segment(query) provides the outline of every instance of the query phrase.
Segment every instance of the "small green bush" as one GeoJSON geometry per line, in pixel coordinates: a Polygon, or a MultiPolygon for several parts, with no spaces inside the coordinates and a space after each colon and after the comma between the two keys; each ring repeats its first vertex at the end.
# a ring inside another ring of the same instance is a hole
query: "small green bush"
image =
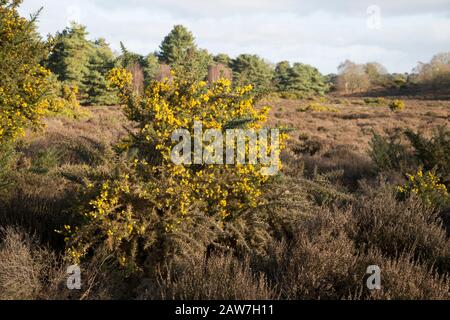
{"type": "Polygon", "coordinates": [[[372,139],[369,144],[370,148],[369,151],[369,155],[379,171],[399,170],[401,171],[405,170],[411,166],[411,161],[414,160],[407,147],[402,140],[402,136],[400,133],[396,132],[387,136],[383,136],[374,132],[372,139]]]}
{"type": "Polygon", "coordinates": [[[40,173],[42,174],[47,173],[52,169],[57,167],[59,163],[60,155],[57,149],[53,148],[48,148],[50,149],[39,151],[36,157],[32,159],[32,163],[31,170],[36,173],[40,173]]]}
{"type": "Polygon", "coordinates": [[[340,111],[339,109],[323,105],[317,102],[313,102],[304,108],[299,108],[298,111],[301,112],[326,112],[339,113],[340,111]]]}
{"type": "Polygon", "coordinates": [[[378,98],[368,98],[364,99],[364,103],[367,105],[372,106],[384,106],[388,104],[385,98],[381,97],[376,97],[378,98]]]}
{"type": "Polygon", "coordinates": [[[450,130],[445,127],[438,127],[434,132],[431,138],[425,137],[422,133],[413,131],[408,129],[403,132],[398,131],[384,137],[374,132],[370,146],[369,154],[380,171],[389,170],[398,170],[402,173],[407,173],[416,170],[419,166],[428,171],[435,169],[437,174],[443,179],[443,183],[448,186],[450,182],[450,130]]]}

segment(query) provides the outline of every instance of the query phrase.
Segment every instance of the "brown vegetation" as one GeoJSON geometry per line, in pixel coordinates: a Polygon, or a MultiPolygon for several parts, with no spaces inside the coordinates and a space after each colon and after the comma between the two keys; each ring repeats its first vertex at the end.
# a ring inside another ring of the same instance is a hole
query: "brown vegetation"
{"type": "Polygon", "coordinates": [[[328,98],[315,102],[340,110],[336,112],[307,110],[298,112],[312,101],[275,100],[262,102],[272,106],[271,123],[292,128],[290,146],[283,155],[284,173],[266,188],[266,204],[248,212],[222,232],[235,247],[203,247],[184,240],[180,234],[178,251],[163,264],[156,265],[152,273],[128,275],[101,253],[93,259],[82,264],[83,289],[79,292],[65,289],[65,269],[67,262],[63,261],[63,241],[54,230],[77,219],[71,210],[90,195],[81,187],[92,180],[113,175],[120,158],[114,151],[121,138],[125,137],[130,126],[123,117],[120,108],[90,108],[91,116],[80,120],[64,118],[48,118],[45,132],[31,134],[19,144],[17,162],[12,184],[1,195],[0,223],[3,227],[0,249],[0,299],[7,299],[253,299],[449,299],[450,242],[439,211],[426,206],[416,196],[401,202],[396,198],[395,187],[405,181],[402,173],[380,172],[369,156],[368,150],[373,130],[381,134],[394,131],[398,128],[421,130],[430,135],[433,127],[449,124],[450,102],[406,100],[407,109],[393,114],[388,105],[374,106],[357,99],[339,100],[328,98]],[[382,290],[370,291],[365,287],[366,267],[375,264],[382,269],[382,290]]]}

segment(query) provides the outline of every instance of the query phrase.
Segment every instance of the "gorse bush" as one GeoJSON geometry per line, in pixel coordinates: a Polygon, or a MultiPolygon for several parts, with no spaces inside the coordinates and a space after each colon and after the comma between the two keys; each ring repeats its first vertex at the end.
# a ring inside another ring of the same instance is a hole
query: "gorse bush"
{"type": "Polygon", "coordinates": [[[405,102],[401,100],[394,100],[390,102],[389,107],[393,112],[400,111],[404,110],[405,108],[405,102]]]}
{"type": "Polygon", "coordinates": [[[430,139],[421,134],[420,132],[416,133],[411,130],[407,130],[405,134],[414,149],[414,156],[418,159],[425,170],[431,170],[436,169],[436,172],[442,177],[446,184],[450,183],[450,130],[443,126],[441,126],[434,130],[434,132],[430,139]]]}
{"type": "Polygon", "coordinates": [[[445,208],[450,205],[450,197],[446,186],[440,182],[440,179],[431,170],[424,173],[422,169],[421,169],[414,175],[408,173],[408,181],[406,185],[397,187],[399,196],[403,198],[408,197],[411,195],[418,195],[425,205],[440,208],[445,208]]]}
{"type": "Polygon", "coordinates": [[[369,154],[374,162],[380,170],[399,170],[403,173],[407,173],[417,169],[421,165],[426,171],[436,170],[436,173],[443,179],[443,183],[447,186],[450,181],[450,131],[445,127],[438,127],[430,138],[425,137],[421,132],[416,133],[409,129],[402,132],[397,131],[387,136],[382,136],[378,134],[374,133],[370,146],[369,154]]]}
{"type": "Polygon", "coordinates": [[[130,75],[122,69],[116,69],[111,72],[111,82],[117,86],[124,103],[127,116],[138,124],[138,130],[122,148],[139,150],[136,157],[118,181],[108,181],[102,185],[100,195],[90,203],[90,207],[85,213],[86,222],[76,229],[68,226],[68,249],[71,256],[77,260],[99,246],[106,246],[122,265],[142,267],[150,252],[169,250],[167,238],[185,232],[198,232],[192,227],[195,223],[194,212],[210,219],[209,224],[222,228],[249,208],[255,207],[262,202],[262,188],[269,178],[262,173],[260,165],[177,165],[172,162],[171,151],[174,144],[171,138],[173,132],[181,128],[186,129],[194,136],[194,123],[199,120],[205,129],[224,129],[239,124],[256,129],[261,127],[267,116],[267,108],[259,111],[255,108],[250,94],[251,86],[232,89],[230,81],[220,80],[210,86],[203,82],[188,82],[176,78],[172,81],[152,82],[143,96],[136,95],[130,86],[130,75]],[[252,121],[243,121],[238,119],[252,119],[252,121]]]}
{"type": "Polygon", "coordinates": [[[410,155],[407,147],[402,139],[402,135],[397,132],[391,134],[387,137],[381,135],[374,132],[370,145],[369,154],[377,168],[381,171],[386,170],[396,170],[400,169],[402,171],[412,165],[411,162],[413,159],[410,155]]]}
{"type": "Polygon", "coordinates": [[[59,102],[52,93],[55,91],[54,83],[51,79],[51,72],[40,65],[41,60],[45,59],[49,48],[47,44],[43,42],[37,34],[34,23],[35,18],[29,21],[19,15],[17,10],[21,0],[0,0],[0,128],[0,145],[7,140],[14,139],[23,134],[26,127],[36,127],[40,125],[40,121],[48,109],[59,109],[59,102]]]}

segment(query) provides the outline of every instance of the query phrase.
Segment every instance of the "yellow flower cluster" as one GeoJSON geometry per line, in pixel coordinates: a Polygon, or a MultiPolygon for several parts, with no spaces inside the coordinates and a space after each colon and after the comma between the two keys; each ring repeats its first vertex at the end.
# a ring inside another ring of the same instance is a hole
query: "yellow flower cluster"
{"type": "MultiPolygon", "coordinates": [[[[93,235],[94,233],[106,236],[105,242],[109,251],[113,251],[121,248],[121,243],[128,241],[134,236],[142,235],[146,229],[145,223],[139,223],[132,211],[130,206],[124,204],[123,198],[130,194],[129,176],[124,175],[119,182],[113,182],[107,181],[102,185],[100,195],[95,199],[90,202],[91,209],[84,214],[90,224],[81,233],[78,228],[74,228],[67,226],[60,232],[66,235],[65,239],[68,246],[68,255],[77,263],[85,256],[90,245],[83,237],[83,232],[93,235]]],[[[116,254],[121,257],[125,257],[128,253],[120,251],[116,254]]],[[[125,265],[127,259],[120,259],[121,264],[125,265]]],[[[90,237],[89,240],[95,240],[95,237],[90,237]]]]}
{"type": "Polygon", "coordinates": [[[119,93],[119,98],[120,98],[125,101],[129,95],[125,94],[130,92],[133,78],[131,73],[126,70],[127,69],[121,68],[113,68],[108,74],[107,78],[110,86],[113,87],[122,89],[119,93]]]}
{"type": "Polygon", "coordinates": [[[400,111],[404,110],[405,108],[405,102],[402,100],[394,100],[390,102],[389,107],[393,112],[400,111]]]}
{"type": "Polygon", "coordinates": [[[48,110],[55,110],[60,108],[60,101],[50,96],[46,96],[45,93],[51,91],[52,84],[50,80],[51,72],[40,66],[31,67],[24,64],[18,72],[22,73],[26,76],[18,83],[7,83],[1,84],[0,91],[0,141],[14,139],[24,133],[24,129],[28,126],[37,127],[41,125],[40,119],[45,115],[48,110]]]}
{"type": "Polygon", "coordinates": [[[413,194],[421,198],[425,205],[430,206],[440,206],[450,202],[450,197],[446,186],[440,182],[439,177],[435,175],[435,173],[431,171],[424,172],[423,169],[419,169],[417,173],[413,175],[409,174],[407,176],[409,181],[403,186],[398,186],[397,189],[398,193],[403,196],[408,196],[413,194]]]}
{"type": "Polygon", "coordinates": [[[18,31],[22,31],[26,28],[27,24],[27,20],[20,16],[16,10],[12,10],[9,6],[0,6],[0,24],[1,28],[0,35],[0,43],[6,43],[12,40],[15,36],[18,31]]]}

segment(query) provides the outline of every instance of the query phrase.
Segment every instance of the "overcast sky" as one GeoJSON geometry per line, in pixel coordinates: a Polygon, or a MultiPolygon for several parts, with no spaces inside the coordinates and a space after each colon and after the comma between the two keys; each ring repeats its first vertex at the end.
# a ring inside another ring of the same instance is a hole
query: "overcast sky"
{"type": "Polygon", "coordinates": [[[298,0],[86,0],[25,0],[20,11],[25,16],[43,7],[39,20],[39,31],[45,35],[65,28],[72,19],[87,26],[91,39],[105,37],[115,51],[119,49],[119,42],[123,41],[129,50],[144,54],[157,50],[161,41],[175,24],[183,24],[194,33],[198,45],[214,54],[227,53],[233,57],[241,53],[255,53],[274,63],[283,60],[312,64],[324,73],[335,73],[339,63],[347,59],[360,63],[376,61],[386,66],[390,72],[410,72],[418,61],[427,62],[436,53],[450,50],[450,0],[357,0],[337,1],[316,0],[310,1],[298,0]]]}

